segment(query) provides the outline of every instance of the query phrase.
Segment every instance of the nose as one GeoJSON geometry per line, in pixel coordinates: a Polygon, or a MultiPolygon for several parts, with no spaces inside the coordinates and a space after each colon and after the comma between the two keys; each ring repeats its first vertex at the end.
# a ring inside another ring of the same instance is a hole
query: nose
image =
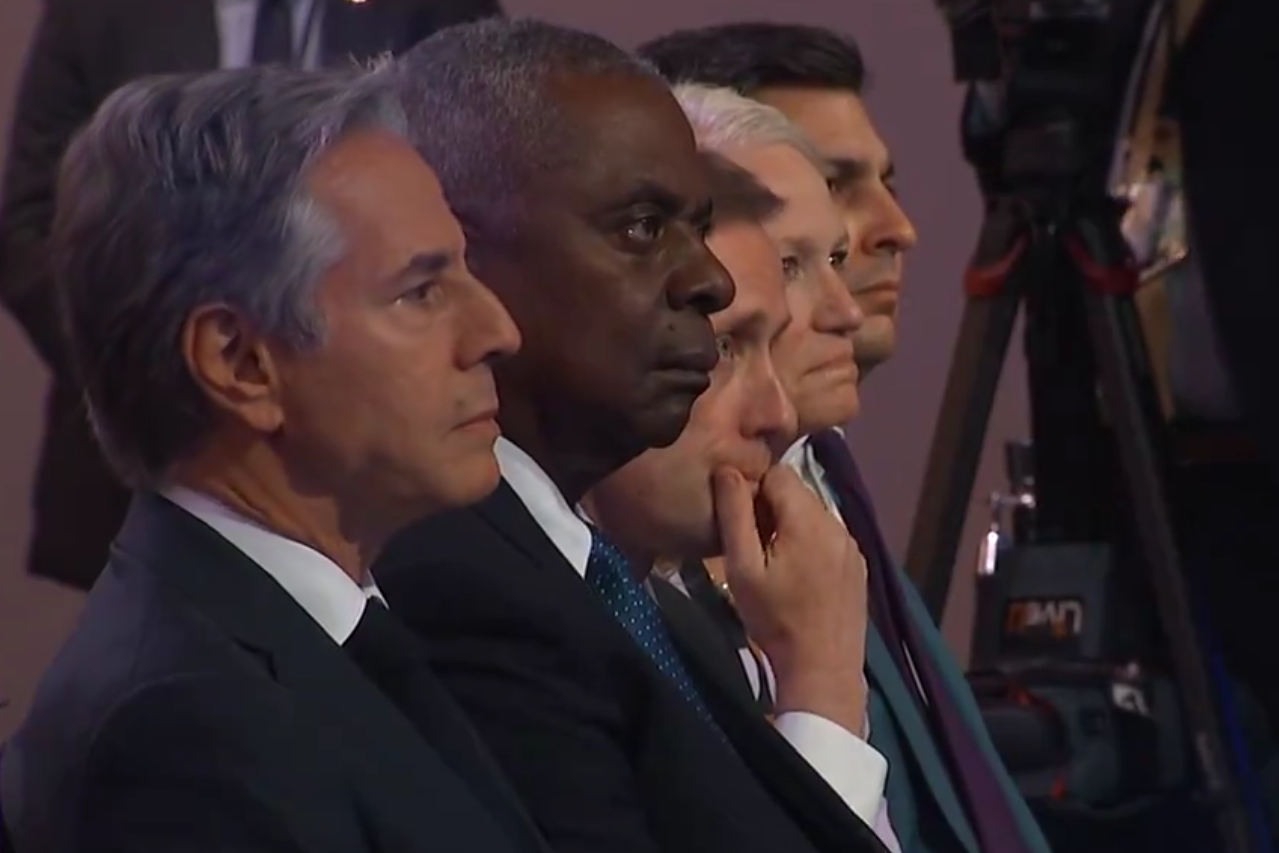
{"type": "Polygon", "coordinates": [[[509,312],[493,291],[476,279],[471,277],[465,303],[460,307],[463,313],[463,331],[459,338],[461,367],[469,368],[484,362],[490,362],[515,354],[521,346],[521,334],[509,312]]]}
{"type": "Polygon", "coordinates": [[[673,276],[667,299],[675,310],[692,308],[707,317],[727,308],[735,297],[735,285],[728,272],[699,238],[693,247],[688,263],[673,276]]]}
{"type": "Polygon", "coordinates": [[[864,324],[865,315],[854,299],[843,277],[833,267],[823,270],[820,282],[820,295],[814,310],[813,325],[815,330],[823,333],[850,336],[864,324]]]}
{"type": "Polygon", "coordinates": [[[913,224],[902,208],[898,199],[887,187],[880,187],[871,210],[862,227],[861,249],[867,254],[884,255],[898,255],[907,252],[916,245],[918,236],[913,224]]]}
{"type": "Polygon", "coordinates": [[[797,412],[775,371],[771,356],[765,355],[760,358],[751,378],[749,393],[745,395],[745,410],[742,423],[743,433],[746,438],[765,442],[775,460],[780,457],[797,438],[798,430],[797,412]]]}

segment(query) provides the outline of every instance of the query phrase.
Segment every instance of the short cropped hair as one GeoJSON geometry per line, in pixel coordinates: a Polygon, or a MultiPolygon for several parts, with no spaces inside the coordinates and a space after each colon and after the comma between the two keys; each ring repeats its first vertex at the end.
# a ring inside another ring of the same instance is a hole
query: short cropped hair
{"type": "Polygon", "coordinates": [[[742,22],[677,31],[643,44],[637,52],[671,82],[692,82],[729,88],[746,95],[753,95],[763,89],[778,87],[841,90],[861,94],[866,83],[866,70],[861,52],[855,40],[828,29],[812,26],[758,22],[742,22]]]}
{"type": "Polygon", "coordinates": [[[672,90],[691,125],[700,148],[722,154],[737,150],[775,145],[786,145],[796,150],[827,180],[833,176],[830,165],[803,131],[777,109],[741,95],[729,88],[688,83],[674,85],[672,90]]]}
{"type": "Polygon", "coordinates": [[[391,64],[409,124],[411,140],[421,155],[436,170],[448,200],[470,238],[507,225],[525,198],[530,177],[573,167],[587,152],[565,135],[552,83],[577,78],[646,78],[664,86],[666,82],[649,66],[598,35],[533,20],[493,18],[446,28],[424,40],[391,64]]]}
{"type": "Polygon", "coordinates": [[[353,131],[376,128],[402,135],[406,123],[387,81],[363,72],[309,72],[280,68],[253,68],[143,79],[124,86],[109,97],[70,144],[60,170],[49,252],[60,308],[74,365],[82,381],[91,418],[108,461],[130,486],[156,487],[179,458],[195,449],[212,424],[209,401],[190,374],[181,350],[182,330],[191,313],[201,305],[221,302],[239,311],[263,333],[297,350],[319,345],[325,330],[313,295],[318,283],[343,254],[343,238],[335,222],[311,200],[304,183],[309,168],[325,151],[353,131]]]}

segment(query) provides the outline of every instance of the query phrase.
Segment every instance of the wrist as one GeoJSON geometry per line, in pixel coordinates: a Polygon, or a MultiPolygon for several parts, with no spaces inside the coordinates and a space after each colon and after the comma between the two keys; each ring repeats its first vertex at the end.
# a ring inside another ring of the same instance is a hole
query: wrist
{"type": "Polygon", "coordinates": [[[779,715],[791,712],[810,713],[830,721],[861,737],[864,730],[867,700],[866,682],[861,669],[822,669],[816,668],[778,669],[775,665],[776,691],[774,713],[779,715]]]}

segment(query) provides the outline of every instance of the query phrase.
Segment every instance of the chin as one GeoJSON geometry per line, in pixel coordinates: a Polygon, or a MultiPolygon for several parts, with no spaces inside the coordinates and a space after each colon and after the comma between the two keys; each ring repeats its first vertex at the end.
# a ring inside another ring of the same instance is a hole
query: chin
{"type": "Polygon", "coordinates": [[[646,449],[655,449],[668,447],[677,441],[688,424],[696,398],[688,395],[668,395],[645,407],[636,414],[634,420],[635,434],[645,445],[646,449]]]}
{"type": "Polygon", "coordinates": [[[895,319],[887,316],[873,316],[867,318],[863,325],[853,336],[854,348],[858,365],[864,374],[887,360],[894,354],[896,346],[896,334],[895,319]]]}
{"type": "Polygon", "coordinates": [[[471,458],[454,459],[441,466],[437,472],[434,491],[435,505],[432,512],[441,512],[465,507],[480,502],[492,494],[499,486],[501,475],[496,458],[492,453],[475,455],[471,458]]]}

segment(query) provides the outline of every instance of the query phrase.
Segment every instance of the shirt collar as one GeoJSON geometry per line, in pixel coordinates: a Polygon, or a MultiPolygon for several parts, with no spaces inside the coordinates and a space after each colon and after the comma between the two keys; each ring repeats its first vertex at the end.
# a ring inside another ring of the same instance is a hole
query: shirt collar
{"type": "Polygon", "coordinates": [[[591,530],[578,512],[569,505],[558,488],[542,468],[526,452],[504,437],[499,437],[494,448],[502,475],[541,528],[554,545],[579,574],[585,577],[591,549],[591,530]]]}
{"type": "Polygon", "coordinates": [[[329,558],[314,549],[269,530],[237,513],[223,504],[203,494],[181,487],[165,489],[163,496],[204,523],[241,551],[273,578],[339,646],[350,637],[363,612],[367,597],[383,598],[371,579],[362,587],[329,558]]]}

